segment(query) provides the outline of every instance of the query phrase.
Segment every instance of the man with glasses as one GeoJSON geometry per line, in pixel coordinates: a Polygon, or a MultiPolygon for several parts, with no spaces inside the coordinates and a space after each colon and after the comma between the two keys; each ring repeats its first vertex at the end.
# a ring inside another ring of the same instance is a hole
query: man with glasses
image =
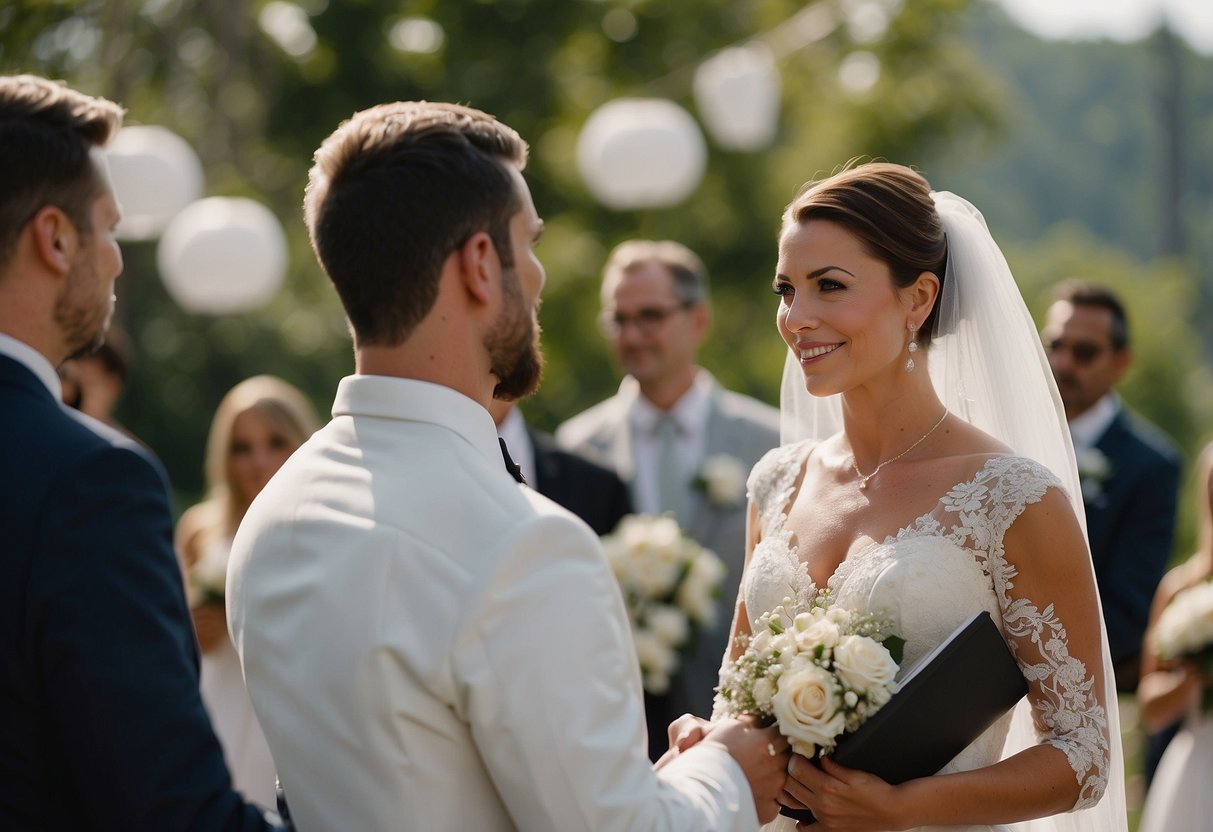
{"type": "Polygon", "coordinates": [[[665,731],[656,729],[684,712],[708,716],[743,566],[746,507],[745,481],[751,468],[766,451],[778,444],[778,411],[768,405],[722,388],[708,372],[697,366],[697,351],[710,325],[707,272],[698,256],[678,242],[634,240],[622,243],[612,253],[604,270],[600,325],[626,375],[617,394],[564,423],[557,432],[558,443],[613,468],[628,485],[635,510],[647,514],[673,513],[689,536],[718,554],[729,567],[721,592],[716,626],[703,631],[667,695],[650,699],[650,750],[654,754],[665,748],[665,731]]]}
{"type": "Polygon", "coordinates": [[[1083,490],[1089,539],[1119,691],[1135,692],[1139,674],[1140,655],[1150,604],[1171,554],[1180,467],[1179,454],[1159,430],[1128,411],[1113,389],[1132,363],[1125,310],[1119,299],[1107,287],[1084,281],[1065,281],[1057,287],[1041,333],[1075,444],[1083,490]]]}

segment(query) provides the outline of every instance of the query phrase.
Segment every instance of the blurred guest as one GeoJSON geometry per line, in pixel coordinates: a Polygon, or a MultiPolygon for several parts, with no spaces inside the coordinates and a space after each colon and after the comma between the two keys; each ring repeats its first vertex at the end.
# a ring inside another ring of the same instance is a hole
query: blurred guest
{"type": "MultiPolygon", "coordinates": [[[[745,481],[752,466],[779,441],[777,409],[721,387],[707,371],[697,366],[697,352],[711,325],[707,272],[700,258],[679,242],[631,240],[615,248],[603,270],[601,324],[620,365],[627,374],[617,394],[564,423],[557,431],[558,443],[612,468],[628,484],[635,510],[648,514],[673,513],[690,536],[719,555],[729,568],[720,596],[729,605],[737,597],[744,556],[746,509],[745,481]]],[[[720,609],[716,625],[703,631],[663,702],[668,711],[657,719],[663,725],[684,712],[709,716],[722,655],[726,647],[732,610],[720,609]]]]}
{"type": "Polygon", "coordinates": [[[275,779],[273,760],[247,694],[237,654],[228,635],[224,602],[227,563],[234,533],[253,499],[292,453],[316,430],[317,422],[313,409],[302,393],[278,377],[260,375],[241,382],[225,395],[213,417],[206,449],[207,499],[185,511],[177,527],[177,543],[187,571],[187,589],[201,652],[201,694],[224,751],[234,786],[250,800],[273,806],[275,779]]]}
{"type": "Polygon", "coordinates": [[[1041,335],[1061,397],[1075,448],[1081,481],[1091,550],[1119,692],[1135,691],[1140,671],[1142,642],[1152,598],[1171,555],[1181,460],[1173,445],[1159,430],[1128,411],[1114,389],[1132,364],[1128,322],[1122,302],[1105,286],[1083,281],[1067,281],[1058,285],[1041,335]]]}
{"type": "MultiPolygon", "coordinates": [[[[574,453],[560,449],[551,435],[530,428],[515,403],[494,399],[489,408],[497,426],[498,434],[506,444],[511,458],[518,466],[528,485],[579,516],[600,536],[610,533],[622,518],[631,512],[630,499],[626,486],[613,471],[574,453]]],[[[660,738],[664,741],[665,725],[663,724],[660,738]]]]}
{"type": "Polygon", "coordinates": [[[66,404],[96,419],[120,430],[124,430],[114,418],[113,413],[126,385],[129,371],[128,349],[125,337],[117,327],[111,326],[104,343],[95,351],[70,358],[58,367],[63,389],[63,399],[66,404]]]}
{"type": "MultiPolygon", "coordinates": [[[[1182,722],[1182,727],[1166,747],[1149,790],[1139,828],[1140,832],[1198,832],[1209,829],[1213,818],[1213,795],[1208,786],[1213,779],[1213,715],[1202,709],[1202,699],[1207,699],[1212,681],[1207,662],[1203,668],[1194,660],[1161,661],[1153,650],[1146,649],[1143,659],[1143,674],[1138,690],[1142,722],[1147,731],[1161,732],[1173,723],[1182,722]]],[[[1187,560],[1167,573],[1160,585],[1152,606],[1147,642],[1150,647],[1160,617],[1179,593],[1213,578],[1213,446],[1212,442],[1204,450],[1198,463],[1199,476],[1197,489],[1200,528],[1197,551],[1187,560]]]]}
{"type": "Polygon", "coordinates": [[[112,315],[122,258],[114,233],[120,217],[102,147],[122,123],[122,108],[37,76],[0,76],[0,432],[9,440],[0,460],[0,526],[5,532],[0,562],[0,688],[6,718],[0,722],[0,826],[6,830],[259,830],[268,828],[262,812],[235,793],[198,690],[198,654],[172,541],[172,519],[164,472],[153,455],[117,431],[64,405],[56,365],[102,344],[112,315]]]}

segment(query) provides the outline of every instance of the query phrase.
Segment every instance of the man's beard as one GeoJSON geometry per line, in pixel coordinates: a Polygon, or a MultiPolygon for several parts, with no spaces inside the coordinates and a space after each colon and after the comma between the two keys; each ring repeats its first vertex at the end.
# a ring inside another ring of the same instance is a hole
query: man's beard
{"type": "Polygon", "coordinates": [[[67,277],[63,292],[57,300],[54,310],[54,319],[62,334],[69,351],[68,359],[93,353],[104,344],[114,310],[112,302],[103,306],[90,297],[85,299],[85,286],[95,281],[95,274],[89,274],[86,268],[76,264],[67,277]]]}
{"type": "Polygon", "coordinates": [[[485,346],[490,356],[490,370],[499,379],[494,391],[494,398],[510,401],[519,399],[531,394],[537,389],[542,375],[543,361],[539,338],[540,333],[532,312],[523,301],[520,283],[515,269],[504,269],[503,274],[503,285],[505,304],[491,332],[486,336],[485,346]]]}

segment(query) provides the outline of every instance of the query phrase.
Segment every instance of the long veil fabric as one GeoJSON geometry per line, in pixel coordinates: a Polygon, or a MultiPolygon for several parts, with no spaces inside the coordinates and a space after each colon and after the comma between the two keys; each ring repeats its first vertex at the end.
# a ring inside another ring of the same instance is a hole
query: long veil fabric
{"type": "MultiPolygon", "coordinates": [[[[948,247],[947,270],[940,298],[940,316],[928,363],[933,384],[948,409],[1008,445],[1018,454],[1044,464],[1061,480],[1085,534],[1085,517],[1075,457],[1060,398],[1034,323],[1002,253],[991,236],[980,212],[966,200],[949,192],[932,193],[945,230],[948,247]]],[[[1096,807],[1014,825],[1020,832],[1121,832],[1127,829],[1123,756],[1115,688],[1106,632],[1102,631],[1104,686],[1111,751],[1105,794],[1096,807]]],[[[789,352],[784,371],[781,395],[781,442],[787,443],[809,438],[822,440],[843,428],[839,396],[816,398],[807,393],[800,365],[789,352]]],[[[1004,758],[1037,743],[1029,704],[1025,699],[1017,708],[1004,751],[1004,758]]]]}

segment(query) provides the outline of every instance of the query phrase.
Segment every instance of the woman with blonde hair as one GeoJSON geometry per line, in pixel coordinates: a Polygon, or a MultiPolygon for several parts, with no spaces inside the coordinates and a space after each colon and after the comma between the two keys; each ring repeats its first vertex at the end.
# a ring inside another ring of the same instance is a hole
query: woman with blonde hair
{"type": "Polygon", "coordinates": [[[259,375],[239,383],[223,397],[213,418],[206,447],[205,472],[207,487],[206,499],[184,512],[177,526],[177,544],[186,572],[186,584],[202,656],[200,681],[203,700],[225,753],[235,787],[249,799],[267,806],[275,805],[275,773],[272,759],[245,689],[238,657],[228,635],[224,602],[227,562],[233,537],[251,502],[288,457],[316,430],[317,422],[312,406],[298,389],[275,376],[259,375]]]}

